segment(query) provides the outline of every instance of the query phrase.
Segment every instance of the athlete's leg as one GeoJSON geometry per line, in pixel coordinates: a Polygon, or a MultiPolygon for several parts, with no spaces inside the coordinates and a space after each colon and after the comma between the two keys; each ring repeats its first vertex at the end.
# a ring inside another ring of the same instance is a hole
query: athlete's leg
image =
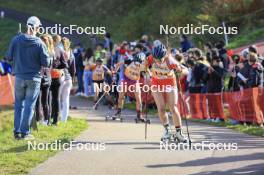
{"type": "Polygon", "coordinates": [[[178,97],[178,93],[177,88],[173,88],[166,92],[167,103],[170,110],[172,114],[173,121],[175,128],[176,131],[175,138],[176,139],[180,142],[182,142],[186,143],[187,141],[186,137],[182,134],[181,126],[182,126],[180,113],[179,113],[178,109],[176,105],[177,105],[178,97]]]}
{"type": "Polygon", "coordinates": [[[94,82],[94,92],[95,90],[94,98],[94,102],[96,102],[98,98],[99,94],[99,87],[97,82],[94,82]]]}
{"type": "Polygon", "coordinates": [[[168,92],[166,92],[166,96],[167,102],[169,109],[172,114],[173,122],[176,128],[177,127],[181,127],[182,123],[181,122],[181,117],[177,107],[178,97],[178,93],[176,88],[174,89],[172,89],[168,92]]]}
{"type": "Polygon", "coordinates": [[[160,120],[163,125],[167,125],[169,123],[167,113],[166,115],[165,106],[166,105],[165,102],[164,97],[162,92],[152,92],[152,94],[153,96],[157,107],[160,120]]]}
{"type": "Polygon", "coordinates": [[[122,82],[121,83],[118,89],[119,93],[118,91],[118,99],[117,110],[116,115],[121,113],[121,111],[123,108],[125,98],[126,84],[122,82]]]}
{"type": "Polygon", "coordinates": [[[162,141],[170,140],[171,136],[171,133],[169,123],[168,117],[165,110],[166,105],[165,100],[163,94],[163,92],[152,92],[152,94],[154,98],[156,105],[157,106],[160,120],[163,125],[164,129],[163,134],[161,138],[162,141]]]}
{"type": "Polygon", "coordinates": [[[137,82],[135,85],[135,89],[134,93],[136,101],[136,105],[137,117],[140,118],[141,118],[142,106],[142,102],[141,95],[140,86],[137,82]]]}

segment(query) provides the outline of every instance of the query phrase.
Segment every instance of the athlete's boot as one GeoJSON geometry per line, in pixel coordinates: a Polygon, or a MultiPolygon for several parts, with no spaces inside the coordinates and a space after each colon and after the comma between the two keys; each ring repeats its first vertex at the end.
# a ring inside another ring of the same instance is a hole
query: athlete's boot
{"type": "Polygon", "coordinates": [[[161,141],[170,141],[172,136],[171,130],[169,126],[169,124],[165,124],[167,125],[164,125],[164,129],[163,134],[161,138],[161,141]]]}
{"type": "Polygon", "coordinates": [[[118,108],[116,112],[112,118],[113,118],[114,121],[116,118],[120,118],[121,114],[121,108],[118,108]]]}
{"type": "Polygon", "coordinates": [[[176,128],[176,132],[174,136],[174,140],[179,142],[180,143],[187,143],[188,141],[188,140],[182,133],[181,128],[176,128]]]}

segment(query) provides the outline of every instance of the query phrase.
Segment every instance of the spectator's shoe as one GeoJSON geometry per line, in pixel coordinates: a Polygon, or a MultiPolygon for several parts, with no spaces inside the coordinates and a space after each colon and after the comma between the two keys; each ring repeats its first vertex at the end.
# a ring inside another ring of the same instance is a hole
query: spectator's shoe
{"type": "Polygon", "coordinates": [[[209,118],[206,119],[207,122],[211,122],[211,119],[209,118]]]}
{"type": "Polygon", "coordinates": [[[14,133],[14,137],[16,140],[20,140],[21,138],[20,134],[18,133],[14,133]]]}
{"type": "Polygon", "coordinates": [[[216,118],[214,122],[217,123],[221,122],[222,121],[218,118],[216,118]]]}
{"type": "Polygon", "coordinates": [[[85,94],[84,93],[83,97],[88,98],[89,96],[85,94]]]}
{"type": "Polygon", "coordinates": [[[82,93],[80,92],[78,92],[74,95],[77,96],[81,96],[82,93]]]}
{"type": "Polygon", "coordinates": [[[21,135],[21,139],[26,140],[35,140],[35,137],[31,134],[27,134],[25,135],[21,135]]]}
{"type": "Polygon", "coordinates": [[[236,125],[240,123],[239,122],[233,119],[229,119],[231,120],[229,121],[232,125],[236,125]]]}
{"type": "Polygon", "coordinates": [[[80,94],[81,97],[86,97],[86,96],[82,91],[80,94]]]}
{"type": "Polygon", "coordinates": [[[56,123],[52,123],[51,126],[58,126],[58,124],[56,123]]]}
{"type": "Polygon", "coordinates": [[[47,126],[48,124],[48,120],[44,120],[40,122],[42,125],[47,126]]]}

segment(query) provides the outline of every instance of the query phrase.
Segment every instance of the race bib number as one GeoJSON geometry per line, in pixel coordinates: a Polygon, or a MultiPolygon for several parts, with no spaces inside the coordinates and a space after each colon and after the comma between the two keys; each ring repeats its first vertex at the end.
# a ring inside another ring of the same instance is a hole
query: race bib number
{"type": "Polygon", "coordinates": [[[132,80],[136,80],[136,81],[140,79],[140,64],[136,65],[133,61],[125,70],[125,76],[130,79],[132,80]]]}
{"type": "Polygon", "coordinates": [[[93,72],[93,80],[98,81],[105,79],[104,78],[104,72],[103,67],[96,67],[94,71],[93,72]]]}

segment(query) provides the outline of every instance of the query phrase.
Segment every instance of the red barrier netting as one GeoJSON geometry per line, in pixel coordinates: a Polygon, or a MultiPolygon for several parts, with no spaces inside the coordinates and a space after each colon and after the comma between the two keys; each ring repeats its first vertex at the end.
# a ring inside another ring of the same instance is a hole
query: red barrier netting
{"type": "MultiPolygon", "coordinates": [[[[238,121],[245,122],[255,123],[260,124],[264,123],[263,115],[264,109],[264,88],[251,88],[236,92],[229,92],[209,94],[194,94],[186,95],[179,92],[179,98],[177,106],[181,115],[184,116],[190,115],[193,118],[202,119],[211,118],[215,118],[226,119],[225,114],[223,108],[223,104],[227,104],[230,115],[230,118],[238,121]]],[[[14,103],[14,77],[8,75],[4,76],[0,76],[0,105],[9,105],[14,103]]],[[[142,92],[142,99],[143,103],[154,104],[154,98],[149,91],[146,97],[146,92],[142,92]]],[[[127,95],[133,97],[134,97],[134,93],[128,92],[127,95]]],[[[140,80],[142,87],[144,84],[144,79],[140,80]]],[[[148,85],[150,84],[148,80],[148,85]]]]}
{"type": "Polygon", "coordinates": [[[190,94],[188,98],[184,94],[182,98],[180,93],[179,96],[179,100],[177,106],[181,115],[185,116],[190,114],[191,118],[204,119],[208,117],[215,119],[215,118],[226,119],[226,116],[224,110],[224,104],[226,104],[228,108],[230,114],[230,118],[239,121],[244,122],[248,122],[258,124],[264,123],[263,115],[264,107],[264,88],[252,88],[236,92],[213,93],[211,94],[190,94]]]}
{"type": "Polygon", "coordinates": [[[190,109],[190,114],[192,118],[201,119],[205,119],[209,117],[208,114],[207,102],[206,98],[206,94],[191,94],[189,95],[190,97],[189,103],[190,109]]]}
{"type": "Polygon", "coordinates": [[[191,99],[182,93],[179,93],[177,106],[180,114],[181,116],[185,116],[185,117],[190,115],[190,108],[189,110],[188,100],[191,99]]]}
{"type": "Polygon", "coordinates": [[[238,121],[241,121],[241,113],[239,105],[239,103],[241,99],[240,92],[225,92],[223,93],[224,99],[224,103],[227,104],[230,115],[230,118],[238,121]]]}
{"type": "Polygon", "coordinates": [[[10,105],[14,103],[14,77],[9,76],[11,75],[8,75],[4,76],[0,76],[0,105],[10,105]]]}
{"type": "Polygon", "coordinates": [[[225,119],[224,108],[222,100],[222,94],[220,93],[208,93],[207,95],[206,93],[207,100],[208,112],[208,116],[210,116],[210,118],[214,119],[218,118],[221,119],[225,119]]]}
{"type": "Polygon", "coordinates": [[[225,101],[228,105],[229,107],[228,108],[230,112],[231,116],[231,118],[242,122],[247,122],[260,124],[263,123],[263,112],[264,106],[263,101],[264,97],[263,92],[263,88],[249,88],[251,89],[246,89],[242,91],[234,92],[226,92],[224,96],[225,96],[225,101]]]}

